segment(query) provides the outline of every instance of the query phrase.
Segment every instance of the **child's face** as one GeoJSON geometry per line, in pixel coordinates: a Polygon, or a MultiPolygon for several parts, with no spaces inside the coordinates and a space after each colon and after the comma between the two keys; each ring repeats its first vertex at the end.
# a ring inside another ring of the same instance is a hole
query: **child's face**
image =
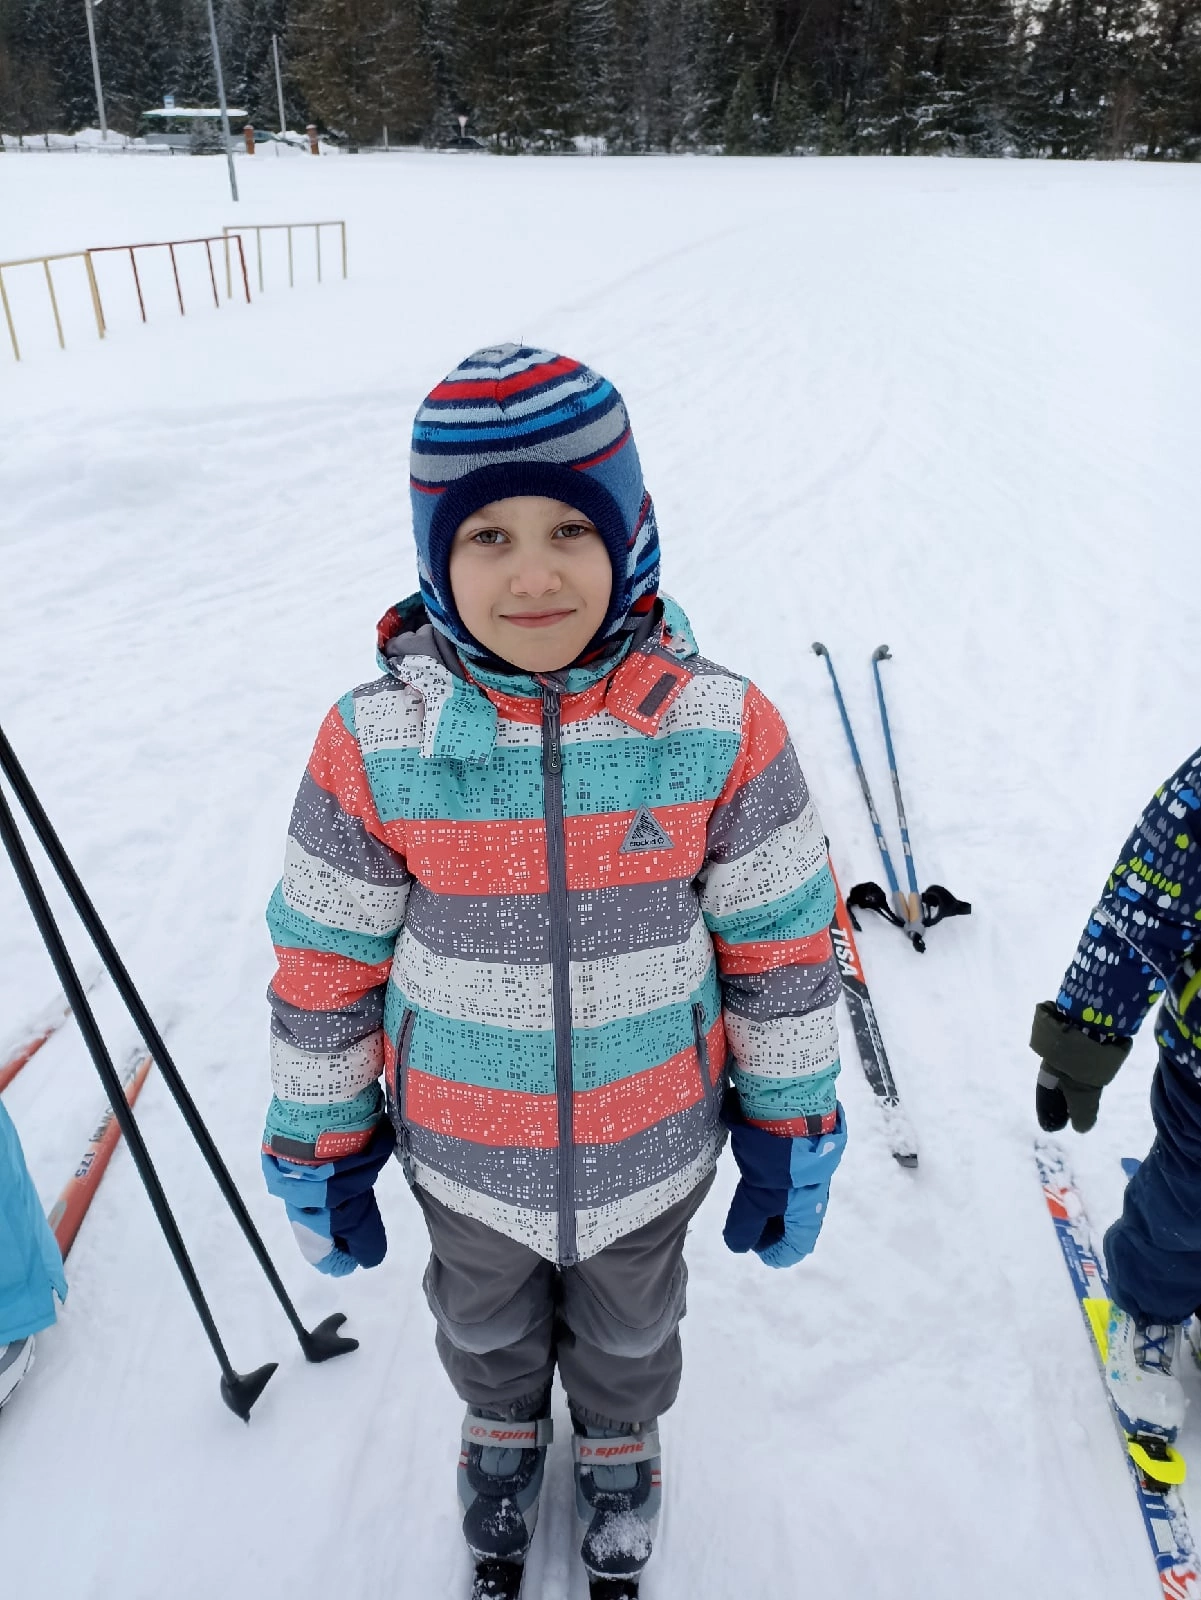
{"type": "Polygon", "coordinates": [[[450,553],[449,574],[454,599],[463,623],[476,639],[498,657],[528,672],[550,672],[566,667],[577,658],[603,623],[612,592],[612,568],[602,537],[587,517],[566,503],[540,496],[515,496],[487,504],[463,521],[456,531],[450,553]]]}

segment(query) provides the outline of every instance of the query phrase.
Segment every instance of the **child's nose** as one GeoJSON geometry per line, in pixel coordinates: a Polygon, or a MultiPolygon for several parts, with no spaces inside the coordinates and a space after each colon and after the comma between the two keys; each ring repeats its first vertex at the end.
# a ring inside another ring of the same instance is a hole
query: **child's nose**
{"type": "Polygon", "coordinates": [[[555,592],[561,587],[561,578],[549,565],[536,562],[525,565],[514,577],[512,583],[513,593],[533,597],[555,592]]]}

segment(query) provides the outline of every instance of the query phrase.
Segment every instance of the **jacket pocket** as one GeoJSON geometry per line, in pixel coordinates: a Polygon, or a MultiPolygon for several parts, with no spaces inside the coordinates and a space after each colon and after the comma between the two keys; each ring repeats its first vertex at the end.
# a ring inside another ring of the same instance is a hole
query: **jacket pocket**
{"type": "Polygon", "coordinates": [[[712,1091],[711,1068],[707,1031],[705,1024],[705,1009],[702,1002],[693,1002],[692,1009],[693,1028],[698,1070],[702,1089],[702,1099],[708,1098],[712,1091]]]}
{"type": "Polygon", "coordinates": [[[397,1043],[395,1077],[392,1096],[395,1124],[398,1138],[406,1151],[408,1146],[407,1123],[408,1074],[412,1032],[416,1016],[415,1010],[406,1007],[403,1012],[397,1043]]]}

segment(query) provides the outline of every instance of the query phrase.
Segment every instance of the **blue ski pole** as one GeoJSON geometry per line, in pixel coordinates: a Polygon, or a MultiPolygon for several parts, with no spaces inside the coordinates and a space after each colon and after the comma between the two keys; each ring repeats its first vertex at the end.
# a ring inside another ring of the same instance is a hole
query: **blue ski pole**
{"type": "Polygon", "coordinates": [[[906,896],[894,887],[898,909],[904,916],[907,933],[922,926],[922,908],[892,737],[879,665],[880,661],[892,659],[887,644],[877,648],[871,655],[882,727],[892,782],[909,890],[906,896]]]}
{"type": "MultiPolygon", "coordinates": [[[[895,871],[886,839],[881,825],[830,653],[822,642],[814,642],[812,650],[825,659],[842,723],[892,895],[898,905],[905,906],[905,901],[895,871]]],[[[910,927],[905,916],[889,908],[883,893],[877,885],[860,885],[855,887],[847,897],[848,906],[875,910],[898,926],[904,928],[918,952],[925,950],[919,922],[916,928],[910,927]]]]}
{"type": "Polygon", "coordinates": [[[904,910],[904,928],[918,950],[925,949],[920,929],[932,926],[947,917],[971,914],[971,904],[958,899],[944,886],[932,883],[923,893],[919,891],[897,765],[879,665],[880,661],[893,659],[886,643],[873,652],[872,659],[881,723],[889,764],[906,867],[909,892],[907,896],[896,893],[897,904],[904,910]]]}

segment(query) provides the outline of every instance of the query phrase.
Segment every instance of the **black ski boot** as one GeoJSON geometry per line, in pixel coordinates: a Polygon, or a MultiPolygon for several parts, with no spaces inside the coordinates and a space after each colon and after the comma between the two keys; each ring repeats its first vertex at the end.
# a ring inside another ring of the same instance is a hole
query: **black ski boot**
{"type": "Polygon", "coordinates": [[[602,1427],[573,1418],[577,1514],[583,1529],[581,1553],[589,1578],[591,1600],[637,1600],[639,1580],[653,1549],[661,1502],[661,1457],[656,1422],[624,1427],[602,1427]]]}
{"type": "Polygon", "coordinates": [[[551,1419],[514,1420],[491,1416],[469,1407],[464,1420],[458,1474],[458,1493],[463,1512],[462,1529],[476,1566],[471,1600],[514,1600],[520,1590],[523,1565],[536,1524],[547,1448],[552,1436],[551,1419]]]}

